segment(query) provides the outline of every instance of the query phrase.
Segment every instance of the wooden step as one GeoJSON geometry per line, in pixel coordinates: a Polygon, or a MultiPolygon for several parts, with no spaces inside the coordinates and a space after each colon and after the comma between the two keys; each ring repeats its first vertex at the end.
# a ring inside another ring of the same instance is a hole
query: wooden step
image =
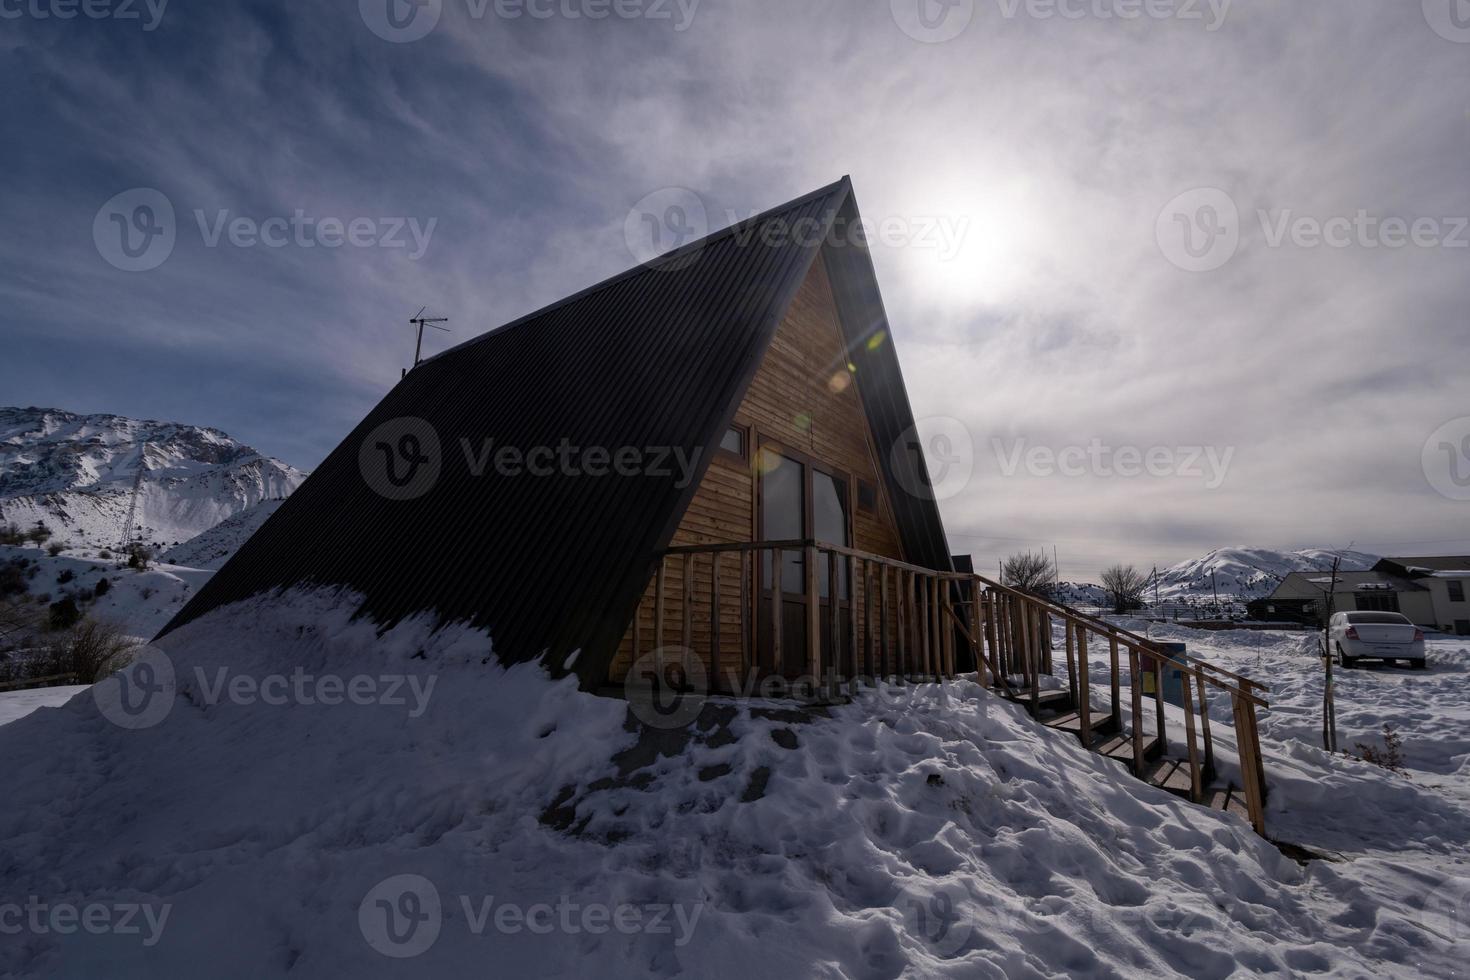
{"type": "MultiPolygon", "coordinates": [[[[1072,705],[1071,693],[1064,689],[1041,691],[1037,699],[1038,710],[1059,710],[1059,706],[1069,709],[1072,705]]],[[[1031,703],[1030,692],[1022,691],[1007,692],[1006,697],[1010,700],[1026,705],[1031,703]]]]}
{"type": "Polygon", "coordinates": [[[1157,760],[1145,770],[1144,778],[1149,783],[1174,794],[1189,797],[1192,787],[1189,767],[1186,761],[1174,758],[1166,757],[1157,760]]]}
{"type": "Polygon", "coordinates": [[[1238,787],[1232,786],[1214,786],[1206,790],[1204,803],[1214,809],[1221,810],[1237,816],[1249,824],[1250,820],[1249,808],[1243,790],[1238,787]]]}
{"type": "MultiPolygon", "coordinates": [[[[1111,735],[1093,747],[1095,751],[1108,757],[1123,762],[1131,768],[1134,757],[1134,743],[1131,733],[1111,735]]],[[[1144,760],[1156,758],[1161,753],[1161,746],[1156,735],[1146,733],[1142,741],[1143,755],[1144,760]]]]}
{"type": "MultiPolygon", "coordinates": [[[[1074,710],[1047,719],[1043,722],[1047,727],[1080,735],[1081,731],[1081,716],[1079,711],[1074,710]]],[[[1090,714],[1091,729],[1094,733],[1101,734],[1112,725],[1113,717],[1109,712],[1097,711],[1093,710],[1090,714]]]]}

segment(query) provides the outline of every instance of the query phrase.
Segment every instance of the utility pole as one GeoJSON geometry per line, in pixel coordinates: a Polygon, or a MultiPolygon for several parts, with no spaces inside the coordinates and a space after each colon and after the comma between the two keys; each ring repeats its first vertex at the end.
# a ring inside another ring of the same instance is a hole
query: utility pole
{"type": "Polygon", "coordinates": [[[1329,626],[1335,603],[1335,590],[1342,556],[1338,555],[1334,559],[1328,583],[1325,590],[1322,626],[1321,647],[1324,665],[1323,738],[1324,749],[1330,752],[1337,752],[1337,729],[1335,715],[1335,697],[1332,655],[1329,626]]]}
{"type": "Polygon", "coordinates": [[[140,449],[137,469],[131,490],[128,512],[123,527],[123,532],[119,550],[127,554],[132,541],[133,526],[141,484],[145,468],[147,442],[145,441],[140,449]]]}

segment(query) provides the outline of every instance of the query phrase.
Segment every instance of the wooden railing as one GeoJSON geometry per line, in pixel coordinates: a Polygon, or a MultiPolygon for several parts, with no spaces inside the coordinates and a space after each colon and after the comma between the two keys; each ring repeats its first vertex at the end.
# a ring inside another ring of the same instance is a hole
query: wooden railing
{"type": "Polygon", "coordinates": [[[1166,671],[1175,671],[1181,686],[1180,709],[1184,716],[1184,748],[1187,756],[1190,798],[1203,803],[1207,785],[1215,775],[1215,750],[1210,711],[1210,693],[1229,695],[1246,805],[1253,827],[1263,834],[1266,787],[1257,721],[1257,709],[1269,706],[1262,695],[1269,687],[1199,659],[1182,661],[1168,654],[1158,642],[1041,596],[1025,593],[977,575],[973,577],[985,588],[978,594],[985,631],[985,669],[998,679],[997,686],[1019,695],[1034,714],[1040,710],[1039,675],[1051,672],[1033,638],[1050,636],[1050,616],[1063,621],[1067,686],[1077,708],[1079,733],[1085,745],[1092,743],[1092,688],[1089,636],[1107,643],[1108,723],[1132,739],[1131,763],[1136,774],[1143,778],[1149,763],[1145,746],[1151,735],[1158,740],[1159,754],[1168,755],[1169,737],[1165,705],[1166,671]],[[1130,694],[1126,707],[1121,700],[1122,659],[1126,652],[1130,694]],[[1151,720],[1144,713],[1145,681],[1151,681],[1155,704],[1151,720]],[[1043,625],[1033,629],[1031,625],[1040,619],[1043,625]]]}
{"type": "Polygon", "coordinates": [[[1053,676],[1052,619],[1063,623],[1066,686],[1084,745],[1093,745],[1093,640],[1106,645],[1105,724],[1131,740],[1131,767],[1140,778],[1147,778],[1151,755],[1166,754],[1170,745],[1165,704],[1166,670],[1178,674],[1190,797],[1201,803],[1217,769],[1209,696],[1229,696],[1247,808],[1253,827],[1264,834],[1265,781],[1257,725],[1257,709],[1266,707],[1267,686],[1198,659],[1177,660],[1155,641],[1042,596],[1025,593],[973,573],[934,570],[846,547],[807,539],[670,547],[654,563],[652,597],[640,603],[631,627],[632,660],[673,641],[704,663],[713,693],[748,693],[761,678],[798,676],[816,697],[840,697],[841,680],[946,679],[973,665],[979,680],[1040,714],[1044,694],[1042,676],[1053,676]],[[787,554],[801,554],[801,589],[785,588],[787,554]],[[803,628],[787,631],[786,608],[799,604],[803,628]],[[1144,711],[1145,677],[1153,684],[1154,711],[1144,711]],[[1121,691],[1125,668],[1130,684],[1126,702],[1121,691]],[[827,572],[825,596],[821,587],[821,568],[827,572]]]}
{"type": "Polygon", "coordinates": [[[631,628],[633,660],[652,649],[664,649],[671,640],[700,655],[710,675],[712,691],[739,691],[748,677],[796,676],[830,694],[839,679],[878,678],[930,679],[955,676],[957,635],[947,624],[955,618],[954,575],[810,539],[671,547],[661,555],[652,573],[654,586],[650,600],[641,602],[631,628]],[[801,590],[786,588],[786,555],[801,555],[801,590]],[[801,631],[788,630],[786,608],[799,603],[803,611],[801,631]],[[821,587],[822,568],[826,568],[826,595],[821,587]],[[783,588],[771,588],[773,576],[783,588]],[[799,661],[799,671],[786,666],[799,661]]]}

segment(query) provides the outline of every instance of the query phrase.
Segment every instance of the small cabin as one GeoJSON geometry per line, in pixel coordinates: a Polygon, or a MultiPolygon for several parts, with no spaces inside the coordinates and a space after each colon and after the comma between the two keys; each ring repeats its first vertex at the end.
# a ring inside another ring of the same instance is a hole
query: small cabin
{"type": "Polygon", "coordinates": [[[970,655],[955,642],[962,590],[947,545],[851,185],[847,178],[683,247],[422,362],[402,380],[165,629],[165,633],[219,605],[288,585],[338,586],[361,598],[361,612],[384,625],[419,612],[484,627],[505,663],[543,657],[553,671],[574,671],[588,689],[621,684],[638,658],[667,647],[693,651],[717,690],[761,678],[953,673],[970,655]]]}

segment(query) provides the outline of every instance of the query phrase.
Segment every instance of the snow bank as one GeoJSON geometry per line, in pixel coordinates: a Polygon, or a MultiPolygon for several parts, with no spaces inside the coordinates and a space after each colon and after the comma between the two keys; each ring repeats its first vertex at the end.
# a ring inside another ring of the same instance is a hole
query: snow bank
{"type": "Polygon", "coordinates": [[[968,683],[920,687],[815,713],[774,712],[761,703],[708,704],[694,737],[639,738],[623,704],[550,680],[534,665],[499,668],[484,634],[407,622],[380,636],[321,594],[224,608],[166,637],[152,679],[132,667],[126,692],[117,680],[0,728],[10,796],[0,815],[0,924],[6,902],[75,909],[139,909],[140,931],[57,932],[46,918],[0,941],[0,972],[62,976],[376,976],[1021,977],[1065,974],[1226,976],[1238,971],[1345,976],[1450,972],[1458,962],[1446,926],[1334,865],[1298,866],[1234,818],[1202,809],[1147,786],[968,683]],[[147,681],[166,689],[165,663],[175,679],[166,714],[135,725],[117,706],[147,681]]]}
{"type": "Polygon", "coordinates": [[[0,725],[5,725],[44,707],[55,707],[63,704],[82,691],[87,690],[87,685],[67,685],[52,687],[0,692],[0,725]]]}

